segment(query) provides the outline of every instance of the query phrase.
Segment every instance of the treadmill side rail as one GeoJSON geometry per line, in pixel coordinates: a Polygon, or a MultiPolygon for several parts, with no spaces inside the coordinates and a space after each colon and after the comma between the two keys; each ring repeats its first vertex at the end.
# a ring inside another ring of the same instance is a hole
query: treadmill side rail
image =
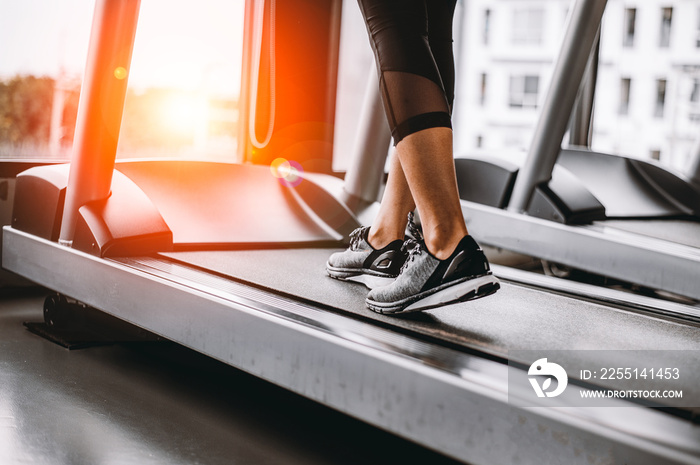
{"type": "Polygon", "coordinates": [[[462,200],[462,209],[469,231],[480,243],[547,260],[655,289],[659,289],[700,300],[700,289],[697,278],[700,267],[700,249],[655,238],[607,227],[605,222],[584,226],[570,226],[517,213],[485,206],[462,200]]]}

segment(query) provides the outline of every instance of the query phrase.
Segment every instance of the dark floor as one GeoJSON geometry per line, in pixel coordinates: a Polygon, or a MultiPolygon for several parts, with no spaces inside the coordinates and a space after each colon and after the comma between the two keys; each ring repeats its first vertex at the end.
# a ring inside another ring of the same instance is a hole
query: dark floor
{"type": "Polygon", "coordinates": [[[144,342],[120,343],[77,350],[68,350],[27,331],[23,322],[42,321],[43,295],[25,291],[21,296],[6,293],[0,296],[0,464],[172,464],[403,464],[454,464],[451,460],[347,417],[229,367],[168,342],[144,342]]]}

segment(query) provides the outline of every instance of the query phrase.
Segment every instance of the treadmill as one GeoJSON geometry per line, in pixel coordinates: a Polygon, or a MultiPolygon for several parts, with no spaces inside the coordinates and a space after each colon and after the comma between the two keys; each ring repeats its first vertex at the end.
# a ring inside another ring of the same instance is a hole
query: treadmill
{"type": "Polygon", "coordinates": [[[496,157],[460,156],[455,160],[463,208],[471,233],[484,244],[534,257],[553,263],[559,268],[578,270],[636,285],[655,291],[664,291],[696,301],[700,300],[700,289],[697,285],[700,267],[700,152],[695,152],[696,160],[685,174],[652,161],[592,151],[589,147],[592,111],[598,61],[601,22],[607,0],[587,0],[574,2],[567,31],[553,73],[551,85],[541,112],[528,153],[520,163],[496,157]],[[562,142],[568,129],[571,145],[562,149],[562,142]]]}
{"type": "MultiPolygon", "coordinates": [[[[348,193],[346,182],[331,174],[302,169],[279,181],[265,164],[207,162],[183,160],[114,160],[126,82],[114,78],[115,63],[128,70],[139,6],[138,0],[97,0],[73,157],[70,165],[35,166],[16,176],[12,224],[3,229],[2,267],[74,300],[219,360],[330,407],[469,464],[519,463],[700,463],[700,385],[697,372],[700,350],[700,310],[696,307],[637,296],[494,266],[504,286],[492,297],[401,318],[371,313],[364,308],[365,288],[327,278],[324,265],[329,254],[344,247],[343,237],[372,213],[372,204],[348,193]],[[582,370],[597,367],[639,367],[641,362],[681,370],[681,379],[658,380],[655,389],[683,390],[683,403],[663,399],[607,398],[594,405],[578,405],[579,393],[626,388],[626,380],[589,378],[582,370]],[[569,388],[555,399],[534,394],[530,371],[547,357],[567,368],[569,388]]],[[[277,42],[298,49],[300,39],[319,43],[317,34],[326,35],[327,53],[312,53],[310,59],[328,62],[300,68],[316,73],[336,65],[341,2],[249,2],[246,9],[247,69],[252,68],[253,29],[277,14],[277,42]],[[299,19],[307,14],[325,27],[310,28],[299,19]]],[[[278,126],[267,151],[244,144],[255,156],[277,159],[300,145],[326,147],[308,135],[326,134],[323,123],[290,133],[278,126]]],[[[332,115],[332,93],[314,83],[304,90],[311,106],[332,115]]],[[[279,114],[279,122],[309,109],[279,114]]],[[[323,74],[327,86],[334,87],[334,73],[323,74]]],[[[361,176],[349,173],[348,177],[362,187],[361,176]]],[[[249,108],[258,95],[247,95],[249,108]]],[[[262,78],[246,72],[247,80],[262,78]]]]}

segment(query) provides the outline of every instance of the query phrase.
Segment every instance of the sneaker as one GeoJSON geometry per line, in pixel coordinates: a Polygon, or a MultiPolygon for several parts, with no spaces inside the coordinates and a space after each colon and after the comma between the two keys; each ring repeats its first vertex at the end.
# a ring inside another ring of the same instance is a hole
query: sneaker
{"type": "Polygon", "coordinates": [[[471,236],[465,236],[448,259],[440,260],[429,253],[423,241],[410,241],[412,247],[398,277],[389,285],[371,290],[366,299],[367,306],[373,311],[385,314],[407,313],[425,310],[444,305],[476,299],[495,293],[500,287],[498,279],[492,275],[488,262],[482,250],[471,236]]]}
{"type": "Polygon", "coordinates": [[[371,289],[380,286],[384,286],[391,283],[398,275],[408,255],[403,246],[404,240],[396,240],[381,249],[376,249],[369,244],[368,239],[369,227],[361,227],[352,232],[350,236],[350,246],[346,251],[335,253],[330,256],[326,265],[327,272],[330,277],[337,279],[362,283],[371,289]]]}

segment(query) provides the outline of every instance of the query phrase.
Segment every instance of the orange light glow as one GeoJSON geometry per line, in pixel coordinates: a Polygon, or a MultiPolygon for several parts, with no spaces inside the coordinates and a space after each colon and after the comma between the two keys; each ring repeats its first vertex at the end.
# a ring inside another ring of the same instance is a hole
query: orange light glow
{"type": "Polygon", "coordinates": [[[283,158],[276,158],[270,165],[270,170],[273,176],[279,179],[282,184],[289,187],[293,187],[299,185],[303,179],[301,175],[303,168],[297,161],[289,161],[283,158]]]}
{"type": "Polygon", "coordinates": [[[289,162],[283,158],[275,158],[270,165],[270,170],[273,176],[279,179],[284,178],[286,174],[289,170],[290,166],[289,162]]]}
{"type": "Polygon", "coordinates": [[[115,68],[114,73],[115,78],[119,80],[124,80],[127,76],[127,71],[124,67],[118,66],[120,67],[115,68]]]}
{"type": "Polygon", "coordinates": [[[196,127],[207,121],[207,100],[194,94],[174,93],[164,99],[161,108],[161,116],[163,121],[171,130],[184,132],[191,131],[196,127]]]}

